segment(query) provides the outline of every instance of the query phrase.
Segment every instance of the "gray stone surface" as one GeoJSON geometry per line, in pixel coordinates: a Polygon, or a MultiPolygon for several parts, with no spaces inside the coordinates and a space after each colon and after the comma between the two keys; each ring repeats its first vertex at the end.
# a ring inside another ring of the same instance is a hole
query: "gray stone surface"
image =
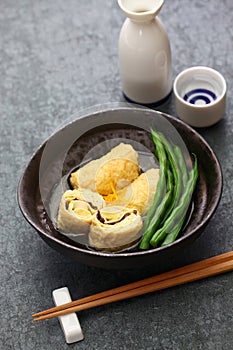
{"type": "MultiPolygon", "coordinates": [[[[71,114],[85,107],[107,102],[124,101],[121,90],[118,67],[117,46],[119,31],[124,18],[118,7],[116,0],[63,1],[41,0],[0,1],[0,190],[1,208],[0,215],[1,225],[0,246],[1,268],[1,306],[0,349],[45,350],[56,350],[68,348],[56,319],[35,324],[30,317],[33,312],[51,306],[51,290],[64,286],[69,286],[73,299],[154,274],[153,267],[141,270],[111,271],[85,266],[69,260],[47,246],[23,218],[18,208],[16,196],[18,181],[33,151],[71,114]]],[[[70,349],[107,349],[226,350],[233,349],[232,328],[232,273],[205,280],[79,313],[85,339],[82,343],[69,345],[70,349]]],[[[233,4],[232,0],[189,1],[183,0],[166,1],[160,16],[166,26],[171,41],[174,78],[182,69],[195,65],[207,65],[218,70],[225,76],[228,86],[227,107],[225,117],[218,125],[199,131],[213,148],[222,166],[224,181],[222,200],[215,215],[201,237],[191,248],[184,252],[186,261],[190,262],[231,250],[233,241],[232,228],[233,172],[232,164],[233,150],[233,122],[232,118],[233,102],[233,31],[232,22],[233,4]]],[[[176,115],[172,98],[168,104],[158,109],[176,115]]]]}

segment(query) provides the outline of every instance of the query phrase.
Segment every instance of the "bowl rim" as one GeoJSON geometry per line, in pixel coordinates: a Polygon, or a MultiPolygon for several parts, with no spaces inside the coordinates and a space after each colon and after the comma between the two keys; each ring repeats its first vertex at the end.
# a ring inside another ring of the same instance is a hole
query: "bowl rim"
{"type": "Polygon", "coordinates": [[[132,257],[142,257],[146,255],[155,254],[163,251],[167,251],[188,239],[197,231],[204,227],[215,212],[221,199],[223,184],[222,170],[218,159],[213,150],[204,138],[195,130],[190,126],[181,120],[169,114],[148,108],[134,107],[122,107],[122,106],[111,108],[107,106],[104,109],[103,105],[100,109],[97,108],[93,113],[93,107],[91,107],[89,113],[88,111],[80,117],[79,113],[72,114],[71,119],[69,122],[56,129],[45,141],[41,143],[33,153],[26,166],[24,169],[18,184],[17,195],[17,199],[20,210],[27,221],[40,235],[46,237],[49,241],[53,241],[58,244],[70,250],[94,257],[102,257],[117,259],[125,257],[129,258],[132,257]],[[201,142],[208,150],[217,168],[219,178],[217,192],[218,194],[208,214],[201,222],[201,223],[185,235],[178,238],[173,242],[165,246],[143,250],[139,250],[135,252],[119,252],[119,253],[89,250],[80,246],[72,245],[72,241],[68,243],[53,236],[44,230],[32,220],[26,207],[24,201],[23,194],[25,175],[34,159],[38,156],[43,148],[49,140],[53,136],[75,122],[79,120],[91,117],[95,114],[111,111],[120,110],[134,110],[139,109],[142,111],[159,114],[159,115],[164,117],[172,123],[172,121],[181,125],[197,136],[201,142]]]}

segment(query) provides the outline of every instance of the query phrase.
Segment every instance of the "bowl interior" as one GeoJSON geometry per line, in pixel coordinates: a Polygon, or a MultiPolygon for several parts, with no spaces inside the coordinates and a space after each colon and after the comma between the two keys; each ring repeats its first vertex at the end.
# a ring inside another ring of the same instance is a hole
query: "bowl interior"
{"type": "Polygon", "coordinates": [[[110,262],[108,267],[119,267],[119,261],[121,266],[133,267],[138,258],[144,266],[158,255],[160,259],[168,253],[172,254],[199,236],[217,207],[221,196],[222,186],[222,179],[220,166],[212,150],[198,133],[182,122],[167,115],[148,110],[118,109],[91,114],[70,123],[56,133],[38,149],[26,168],[19,185],[18,195],[19,205],[24,216],[48,244],[62,253],[67,254],[73,258],[87,264],[102,267],[106,264],[106,259],[110,262]],[[154,147],[150,137],[149,127],[157,120],[166,120],[165,127],[174,126],[186,145],[189,153],[196,153],[198,161],[199,178],[193,198],[193,212],[179,238],[170,245],[146,251],[132,251],[120,253],[113,253],[95,252],[72,241],[56,230],[48,214],[51,192],[61,176],[61,168],[63,177],[67,174],[81,162],[89,150],[107,140],[111,142],[121,139],[129,139],[141,144],[153,152],[154,147]],[[51,152],[44,152],[48,146],[51,152]],[[143,113],[145,118],[139,118],[143,113]],[[67,143],[64,152],[64,142],[67,143]],[[75,142],[71,142],[75,137],[75,142]]]}

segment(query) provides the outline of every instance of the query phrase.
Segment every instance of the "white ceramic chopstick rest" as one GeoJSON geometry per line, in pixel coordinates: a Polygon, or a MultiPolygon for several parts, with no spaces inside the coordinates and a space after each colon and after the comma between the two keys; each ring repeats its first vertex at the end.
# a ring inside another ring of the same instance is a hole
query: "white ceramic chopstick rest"
{"type": "MultiPolygon", "coordinates": [[[[72,313],[66,315],[60,316],[58,317],[65,337],[66,341],[68,344],[80,341],[84,339],[84,336],[77,316],[76,313],[72,313]]],[[[72,301],[71,298],[69,291],[67,287],[63,287],[55,290],[52,293],[53,299],[56,306],[59,306],[68,303],[72,301]]]]}

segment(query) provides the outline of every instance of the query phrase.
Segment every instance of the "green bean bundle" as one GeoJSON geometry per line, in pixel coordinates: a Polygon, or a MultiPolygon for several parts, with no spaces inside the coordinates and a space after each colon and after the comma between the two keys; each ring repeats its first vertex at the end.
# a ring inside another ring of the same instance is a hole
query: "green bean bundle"
{"type": "Polygon", "coordinates": [[[157,231],[155,233],[150,241],[150,243],[153,247],[158,246],[164,239],[163,246],[173,242],[176,238],[179,232],[182,227],[191,198],[193,192],[195,187],[198,175],[197,162],[197,158],[195,157],[194,167],[190,171],[189,177],[186,188],[178,204],[174,209],[161,228],[157,231]]]}
{"type": "Polygon", "coordinates": [[[193,168],[188,175],[186,164],[184,160],[182,152],[178,146],[174,146],[166,139],[162,133],[153,131],[151,128],[151,134],[155,147],[155,152],[159,161],[160,167],[160,180],[158,184],[158,188],[155,195],[153,204],[148,213],[144,223],[144,232],[140,246],[141,249],[149,249],[150,245],[154,247],[161,245],[166,245],[174,241],[177,237],[182,227],[185,220],[187,208],[194,190],[198,174],[196,156],[193,168]]]}

